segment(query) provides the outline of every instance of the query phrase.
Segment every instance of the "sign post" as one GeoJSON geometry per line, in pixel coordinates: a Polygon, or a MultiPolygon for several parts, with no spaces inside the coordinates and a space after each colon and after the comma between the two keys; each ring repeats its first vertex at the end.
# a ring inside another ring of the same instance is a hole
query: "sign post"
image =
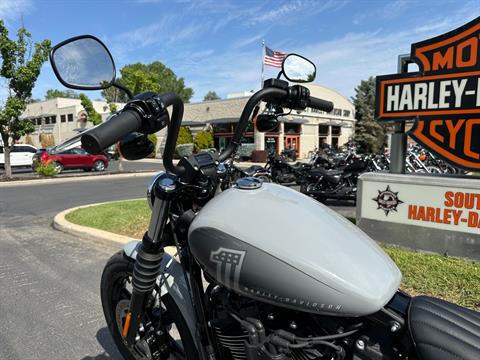
{"type": "Polygon", "coordinates": [[[357,224],[376,240],[426,250],[466,257],[480,260],[480,177],[455,177],[405,174],[405,160],[408,135],[432,153],[454,166],[480,173],[480,16],[464,26],[434,38],[412,44],[411,54],[398,56],[398,74],[376,76],[376,120],[395,122],[395,132],[392,137],[391,148],[391,173],[367,173],[359,178],[357,209],[357,224]],[[419,72],[408,72],[409,63],[417,63],[419,72]],[[405,121],[414,121],[413,128],[406,133],[405,121]]]}

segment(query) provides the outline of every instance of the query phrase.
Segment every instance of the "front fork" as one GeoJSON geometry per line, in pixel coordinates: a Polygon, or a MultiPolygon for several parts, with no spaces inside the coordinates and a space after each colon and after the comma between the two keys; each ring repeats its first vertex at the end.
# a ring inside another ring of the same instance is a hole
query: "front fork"
{"type": "Polygon", "coordinates": [[[132,277],[132,294],[129,308],[122,331],[122,335],[130,346],[135,343],[135,339],[141,320],[144,315],[147,297],[153,289],[160,272],[160,267],[165,245],[162,241],[168,217],[172,196],[176,189],[176,178],[169,174],[165,173],[157,179],[153,187],[154,200],[150,223],[148,231],[146,232],[138,249],[132,277]]]}

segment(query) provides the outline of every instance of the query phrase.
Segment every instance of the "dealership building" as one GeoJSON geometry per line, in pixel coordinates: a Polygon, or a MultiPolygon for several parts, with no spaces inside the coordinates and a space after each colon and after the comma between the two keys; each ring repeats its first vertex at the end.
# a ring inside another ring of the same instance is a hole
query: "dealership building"
{"type": "MultiPolygon", "coordinates": [[[[261,133],[250,126],[247,130],[243,142],[249,144],[256,150],[273,150],[279,153],[286,148],[295,148],[299,158],[306,158],[308,154],[323,143],[338,147],[347,142],[353,135],[355,123],[354,106],[349,100],[334,90],[317,84],[305,84],[310,90],[312,96],[334,102],[334,109],[328,113],[314,109],[308,108],[303,111],[294,111],[279,118],[280,122],[279,126],[271,132],[261,133]]],[[[93,125],[87,119],[86,114],[78,99],[58,98],[29,104],[21,118],[34,122],[35,131],[31,136],[35,145],[40,146],[40,134],[45,133],[53,135],[57,145],[93,125]]],[[[193,134],[202,130],[209,130],[213,131],[216,149],[221,149],[226,147],[233,134],[240,115],[249,97],[249,93],[238,93],[240,97],[230,96],[226,99],[185,104],[184,118],[182,124],[189,127],[193,134]]],[[[111,114],[107,103],[102,101],[92,101],[95,108],[105,119],[111,114]]],[[[163,151],[166,132],[163,130],[157,133],[159,152],[163,151]]],[[[117,108],[121,109],[124,104],[117,104],[117,108]]]]}

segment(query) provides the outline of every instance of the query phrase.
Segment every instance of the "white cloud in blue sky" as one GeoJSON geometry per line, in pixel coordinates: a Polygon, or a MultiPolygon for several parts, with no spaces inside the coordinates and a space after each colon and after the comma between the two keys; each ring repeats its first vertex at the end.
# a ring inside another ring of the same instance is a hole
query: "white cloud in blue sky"
{"type": "MultiPolygon", "coordinates": [[[[264,1],[254,0],[230,1],[212,0],[184,1],[162,0],[112,1],[108,0],[74,1],[40,0],[0,0],[0,18],[5,19],[13,34],[21,21],[22,15],[24,24],[38,42],[47,37],[55,43],[74,35],[89,33],[99,36],[112,51],[118,68],[128,63],[161,60],[195,90],[193,101],[199,101],[210,90],[214,90],[222,96],[234,92],[259,88],[261,67],[261,42],[264,38],[268,46],[275,50],[301,53],[311,58],[317,65],[317,82],[335,89],[349,97],[353,95],[355,86],[367,76],[395,72],[397,55],[409,52],[411,43],[446,32],[480,15],[480,0],[461,1],[399,0],[390,1],[294,0],[287,1],[277,0],[264,1]]],[[[47,63],[34,91],[34,97],[42,98],[48,88],[62,88],[47,63]]],[[[268,69],[266,76],[274,76],[276,71],[268,69]]]]}

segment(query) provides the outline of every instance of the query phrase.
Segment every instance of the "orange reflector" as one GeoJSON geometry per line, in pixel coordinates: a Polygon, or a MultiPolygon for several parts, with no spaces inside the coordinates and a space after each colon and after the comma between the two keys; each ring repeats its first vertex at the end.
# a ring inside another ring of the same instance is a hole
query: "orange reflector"
{"type": "Polygon", "coordinates": [[[129,311],[126,317],[125,322],[122,333],[122,336],[125,338],[127,336],[131,320],[131,314],[129,311]]]}

